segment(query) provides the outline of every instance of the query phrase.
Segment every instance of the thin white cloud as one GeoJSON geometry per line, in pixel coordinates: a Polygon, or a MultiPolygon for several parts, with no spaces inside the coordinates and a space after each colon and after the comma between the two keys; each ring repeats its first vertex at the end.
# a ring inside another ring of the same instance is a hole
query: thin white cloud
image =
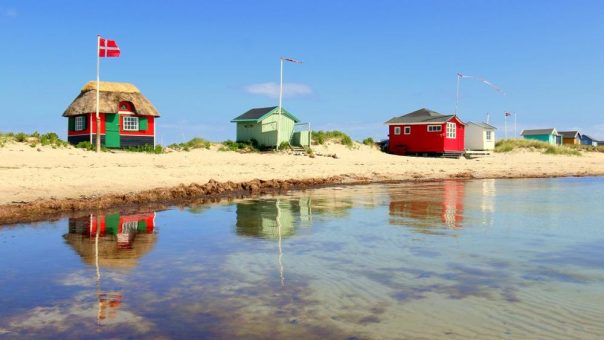
{"type": "Polygon", "coordinates": [[[16,9],[12,8],[0,8],[0,16],[9,17],[17,17],[18,14],[16,9]]]}
{"type": "MultiPolygon", "coordinates": [[[[251,94],[258,95],[266,96],[272,98],[278,98],[279,94],[279,84],[272,82],[265,83],[261,83],[253,84],[248,85],[244,88],[246,92],[251,94]]],[[[310,95],[314,92],[312,90],[309,85],[298,83],[284,83],[283,88],[283,93],[284,97],[296,97],[310,95]]]]}

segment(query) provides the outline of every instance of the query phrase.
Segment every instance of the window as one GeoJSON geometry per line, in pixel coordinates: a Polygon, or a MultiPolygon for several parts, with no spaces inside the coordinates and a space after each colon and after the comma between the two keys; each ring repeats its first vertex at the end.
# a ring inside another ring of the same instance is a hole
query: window
{"type": "Polygon", "coordinates": [[[123,130],[128,131],[138,131],[139,129],[139,121],[138,117],[128,116],[124,116],[123,119],[123,130]]]}
{"type": "Polygon", "coordinates": [[[411,127],[409,126],[405,126],[404,129],[404,134],[406,135],[410,135],[411,133],[411,127]]]}
{"type": "Polygon", "coordinates": [[[119,111],[126,112],[133,112],[132,107],[130,102],[120,102],[119,105],[119,111]]]}
{"type": "Polygon", "coordinates": [[[81,131],[85,129],[85,116],[79,116],[75,117],[75,131],[81,131]]]}
{"type": "Polygon", "coordinates": [[[427,129],[429,133],[430,132],[441,132],[442,130],[442,126],[440,125],[428,125],[427,129]]]}
{"type": "Polygon", "coordinates": [[[486,139],[487,141],[491,141],[492,139],[492,131],[486,131],[486,139]]]}
{"type": "Polygon", "coordinates": [[[396,135],[400,135],[401,129],[399,126],[395,126],[397,127],[394,127],[394,134],[396,135]]]}
{"type": "Polygon", "coordinates": [[[456,137],[456,124],[454,123],[448,122],[446,126],[446,137],[451,139],[455,139],[456,137]]]}

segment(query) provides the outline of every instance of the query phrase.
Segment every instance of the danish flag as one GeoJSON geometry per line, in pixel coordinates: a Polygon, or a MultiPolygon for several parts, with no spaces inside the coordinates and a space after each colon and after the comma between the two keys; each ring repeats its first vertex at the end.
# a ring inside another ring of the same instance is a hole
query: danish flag
{"type": "Polygon", "coordinates": [[[98,56],[101,57],[119,57],[120,55],[120,50],[115,41],[113,40],[108,40],[101,37],[99,37],[98,56]]]}

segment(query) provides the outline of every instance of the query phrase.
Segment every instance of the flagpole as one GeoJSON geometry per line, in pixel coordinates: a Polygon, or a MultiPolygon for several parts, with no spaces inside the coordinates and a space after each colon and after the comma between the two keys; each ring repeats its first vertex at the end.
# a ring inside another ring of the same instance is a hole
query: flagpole
{"type": "Polygon", "coordinates": [[[100,35],[97,35],[97,58],[96,81],[96,137],[96,152],[100,152],[101,148],[100,128],[101,126],[99,110],[100,92],[100,54],[99,56],[100,50],[100,39],[101,39],[100,35]]]}
{"type": "Polygon", "coordinates": [[[517,114],[518,113],[514,112],[514,138],[517,138],[517,114]]]}
{"type": "Polygon", "coordinates": [[[504,123],[505,139],[509,138],[508,137],[507,132],[507,111],[504,115],[504,123]]]}
{"type": "Polygon", "coordinates": [[[280,124],[282,111],[282,107],[283,85],[283,67],[284,61],[282,56],[280,59],[280,81],[279,102],[278,118],[277,125],[277,141],[276,150],[279,150],[280,142],[279,138],[280,136],[280,124]]]}
{"type": "Polygon", "coordinates": [[[459,73],[457,75],[457,81],[456,94],[456,98],[455,109],[454,114],[457,115],[459,99],[460,87],[460,81],[461,77],[459,73]]]}

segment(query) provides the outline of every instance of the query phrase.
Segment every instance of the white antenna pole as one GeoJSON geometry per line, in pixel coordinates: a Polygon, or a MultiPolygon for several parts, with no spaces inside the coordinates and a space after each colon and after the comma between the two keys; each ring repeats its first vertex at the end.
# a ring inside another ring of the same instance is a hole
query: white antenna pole
{"type": "Polygon", "coordinates": [[[504,125],[505,139],[509,138],[508,137],[507,130],[507,113],[508,112],[504,113],[504,125]]]}
{"type": "Polygon", "coordinates": [[[517,114],[518,113],[514,112],[514,138],[517,138],[517,114]]]}
{"type": "Polygon", "coordinates": [[[486,123],[489,124],[490,122],[490,113],[487,113],[486,116],[486,123]]]}
{"type": "Polygon", "coordinates": [[[101,148],[100,128],[101,126],[99,110],[100,92],[100,40],[101,38],[99,34],[97,37],[97,54],[96,85],[96,153],[100,152],[101,148]]]}
{"type": "Polygon", "coordinates": [[[457,75],[457,79],[456,96],[456,101],[454,114],[457,115],[458,111],[459,100],[460,90],[460,81],[461,77],[459,73],[457,75]]]}
{"type": "Polygon", "coordinates": [[[280,134],[280,125],[282,110],[283,85],[283,68],[284,60],[282,56],[280,59],[280,82],[279,103],[278,115],[277,128],[277,141],[276,150],[279,150],[280,138],[279,140],[280,134]]]}

